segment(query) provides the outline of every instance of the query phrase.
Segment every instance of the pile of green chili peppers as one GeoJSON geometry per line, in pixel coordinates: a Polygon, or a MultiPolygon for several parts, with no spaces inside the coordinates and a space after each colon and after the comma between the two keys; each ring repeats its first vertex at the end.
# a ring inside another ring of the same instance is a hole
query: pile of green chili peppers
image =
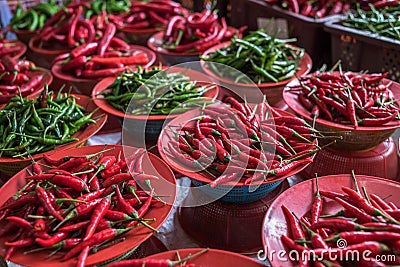
{"type": "Polygon", "coordinates": [[[232,79],[236,82],[249,83],[248,77],[255,83],[278,82],[293,77],[298,69],[299,63],[304,54],[305,50],[288,45],[288,43],[296,41],[296,39],[281,40],[266,34],[264,31],[260,30],[251,33],[242,39],[234,37],[228,47],[220,49],[201,58],[211,63],[207,64],[218,76],[232,79]],[[213,62],[223,64],[241,71],[244,75],[237,76],[237,71],[231,71],[226,68],[222,68],[217,64],[211,64],[213,62]]]}
{"type": "Polygon", "coordinates": [[[96,110],[88,114],[83,107],[76,103],[76,98],[68,93],[58,93],[55,96],[53,92],[49,92],[48,94],[44,93],[37,99],[33,100],[19,96],[12,98],[3,109],[0,110],[0,134],[1,138],[0,151],[0,156],[5,156],[19,158],[29,157],[30,155],[43,152],[54,149],[56,145],[77,141],[77,138],[70,137],[87,124],[97,122],[91,118],[96,110]]]}
{"type": "Polygon", "coordinates": [[[87,9],[86,12],[85,16],[88,20],[92,15],[99,15],[102,11],[106,11],[107,14],[117,14],[124,13],[128,12],[131,5],[131,2],[128,0],[96,0],[90,2],[90,9],[87,9]]]}
{"type": "Polygon", "coordinates": [[[47,19],[56,14],[62,6],[58,6],[54,0],[48,1],[50,3],[40,2],[31,8],[27,10],[23,10],[20,2],[18,2],[14,15],[10,22],[10,24],[13,30],[27,30],[32,31],[42,29],[47,19]]]}
{"type": "Polygon", "coordinates": [[[112,84],[106,89],[100,93],[108,103],[117,109],[132,115],[164,115],[182,113],[192,108],[213,103],[209,98],[202,96],[205,92],[216,85],[205,86],[201,86],[195,81],[190,81],[190,78],[179,72],[173,73],[168,73],[156,67],[148,71],[141,69],[135,72],[129,71],[125,72],[118,76],[112,84]]]}
{"type": "Polygon", "coordinates": [[[400,41],[400,3],[397,6],[381,8],[382,9],[376,9],[370,4],[370,11],[365,11],[359,7],[348,14],[348,16],[342,23],[343,26],[370,32],[383,36],[395,39],[400,41]]]}

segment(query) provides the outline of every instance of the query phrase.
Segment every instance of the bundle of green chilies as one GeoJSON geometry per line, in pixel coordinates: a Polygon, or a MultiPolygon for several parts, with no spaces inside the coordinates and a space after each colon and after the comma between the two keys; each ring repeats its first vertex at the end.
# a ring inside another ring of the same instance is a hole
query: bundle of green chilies
{"type": "Polygon", "coordinates": [[[387,254],[395,256],[400,250],[400,208],[392,202],[386,201],[380,196],[376,194],[367,195],[365,187],[361,192],[353,175],[356,185],[355,189],[343,186],[341,192],[319,190],[317,185],[316,193],[312,203],[310,211],[299,219],[296,214],[282,204],[282,209],[288,225],[288,235],[281,236],[281,240],[287,249],[298,253],[300,261],[298,266],[355,266],[359,267],[396,265],[399,260],[382,262],[377,255],[387,254]],[[335,202],[343,208],[337,214],[323,214],[325,203],[331,201],[335,202]],[[350,253],[360,256],[357,258],[349,257],[350,253]]]}
{"type": "Polygon", "coordinates": [[[0,103],[4,103],[14,96],[20,93],[25,96],[42,86],[43,75],[38,73],[37,75],[30,75],[30,72],[36,69],[36,68],[33,62],[25,60],[18,60],[8,55],[6,55],[0,58],[0,103]]]}
{"type": "Polygon", "coordinates": [[[394,6],[390,6],[380,9],[376,9],[371,6],[371,10],[367,11],[357,7],[356,9],[349,13],[347,17],[341,22],[344,26],[369,32],[398,40],[400,40],[400,31],[399,33],[400,22],[399,18],[400,14],[400,2],[394,6]]]}
{"type": "Polygon", "coordinates": [[[348,72],[319,72],[300,78],[300,84],[290,88],[289,91],[297,93],[299,102],[309,111],[314,119],[319,117],[331,121],[343,124],[348,124],[353,125],[355,129],[359,126],[378,127],[399,119],[399,107],[393,93],[390,89],[391,82],[388,80],[384,80],[388,73],[384,73],[364,74],[347,71],[348,72]]]}
{"type": "Polygon", "coordinates": [[[51,256],[58,252],[63,253],[60,261],[65,261],[79,255],[77,266],[85,266],[86,258],[89,254],[123,241],[120,236],[141,225],[156,231],[149,223],[153,220],[145,217],[148,211],[159,202],[158,198],[151,185],[151,181],[159,178],[145,173],[143,169],[143,159],[146,154],[145,149],[138,149],[126,160],[121,158],[121,153],[117,155],[103,155],[109,148],[94,154],[83,156],[67,156],[60,158],[54,158],[44,155],[44,162],[49,168],[43,169],[41,163],[35,163],[27,170],[26,184],[0,207],[0,219],[4,224],[1,230],[0,235],[8,237],[5,246],[7,247],[6,260],[10,259],[16,251],[22,249],[25,254],[48,250],[51,256]],[[139,183],[144,189],[139,188],[139,183]]]}
{"type": "Polygon", "coordinates": [[[50,19],[61,7],[56,4],[54,0],[47,3],[43,2],[39,2],[34,6],[26,10],[25,11],[19,1],[14,14],[14,15],[10,22],[11,29],[15,31],[25,30],[26,31],[34,31],[42,29],[45,24],[46,20],[50,19]]]}
{"type": "Polygon", "coordinates": [[[260,103],[253,109],[231,97],[226,97],[225,102],[230,103],[231,107],[210,105],[202,110],[202,115],[190,120],[177,131],[171,127],[171,131],[176,138],[169,141],[165,150],[171,159],[192,169],[202,171],[211,182],[209,186],[213,187],[226,184],[232,181],[241,181],[245,184],[266,182],[273,182],[290,173],[297,168],[311,162],[313,154],[321,149],[315,144],[315,138],[319,135],[303,119],[292,116],[282,116],[275,110],[264,103],[260,103]]]}
{"type": "MultiPolygon", "coordinates": [[[[0,147],[0,156],[24,158],[34,154],[43,152],[54,149],[56,145],[63,144],[79,140],[71,137],[89,123],[96,123],[96,120],[92,119],[94,112],[88,114],[84,108],[76,103],[76,96],[67,94],[63,94],[60,92],[56,95],[52,92],[46,93],[46,87],[40,97],[35,99],[24,98],[18,95],[10,100],[0,111],[0,133],[2,137],[2,141],[0,147]]],[[[30,81],[36,80],[33,77],[30,81]]]]}
{"type": "Polygon", "coordinates": [[[259,84],[272,82],[276,83],[293,77],[298,69],[300,62],[304,55],[304,49],[292,46],[290,43],[296,41],[296,39],[283,40],[269,35],[262,30],[252,32],[243,38],[235,36],[227,47],[221,48],[200,58],[210,63],[205,65],[219,76],[228,78],[241,83],[249,83],[252,81],[259,84]],[[244,74],[238,76],[238,69],[244,74]],[[225,65],[233,68],[227,68],[225,65]]]}
{"type": "Polygon", "coordinates": [[[187,10],[182,7],[179,3],[169,0],[153,0],[146,2],[133,2],[128,12],[125,12],[119,15],[113,15],[109,16],[110,20],[117,25],[118,29],[129,30],[140,30],[156,28],[163,28],[168,24],[168,20],[174,16],[181,15],[187,15],[187,10]]]}
{"type": "Polygon", "coordinates": [[[97,79],[111,76],[115,76],[129,68],[139,65],[146,66],[150,61],[148,55],[142,50],[133,48],[124,41],[115,36],[116,32],[116,26],[110,22],[105,25],[105,29],[103,37],[96,42],[89,42],[75,48],[69,53],[59,55],[54,61],[54,63],[61,62],[61,69],[63,73],[69,73],[77,77],[80,77],[88,79],[97,79]]]}
{"type": "Polygon", "coordinates": [[[215,83],[208,86],[200,85],[195,81],[190,81],[189,77],[180,72],[168,73],[157,67],[148,70],[140,69],[136,71],[129,70],[119,75],[112,84],[100,93],[108,103],[117,109],[132,115],[166,115],[174,113],[182,113],[196,107],[212,103],[211,99],[203,96],[210,89],[215,88],[215,83]]]}
{"type": "Polygon", "coordinates": [[[318,0],[314,1],[302,0],[263,0],[269,4],[278,5],[296,14],[300,14],[308,17],[317,18],[323,18],[327,16],[341,14],[346,13],[350,8],[354,7],[358,4],[364,8],[369,9],[370,5],[375,8],[382,8],[390,6],[398,5],[400,1],[396,0],[380,0],[378,1],[374,0],[370,1],[366,0],[353,1],[331,0],[318,0]]]}

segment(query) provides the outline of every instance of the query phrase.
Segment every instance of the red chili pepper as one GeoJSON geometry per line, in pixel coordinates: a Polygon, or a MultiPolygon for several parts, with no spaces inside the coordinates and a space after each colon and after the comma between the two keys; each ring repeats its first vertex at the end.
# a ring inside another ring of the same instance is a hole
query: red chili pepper
{"type": "Polygon", "coordinates": [[[315,181],[316,181],[316,192],[313,203],[311,209],[311,224],[314,224],[318,222],[323,208],[323,202],[320,193],[318,183],[318,176],[315,181]]]}
{"type": "Polygon", "coordinates": [[[56,233],[49,239],[45,240],[40,238],[36,238],[35,241],[35,242],[41,246],[48,247],[52,246],[61,241],[65,239],[68,235],[68,233],[66,232],[62,232],[60,231],[56,233]]]}
{"type": "Polygon", "coordinates": [[[335,200],[347,210],[351,213],[362,223],[368,222],[372,222],[377,221],[377,219],[361,210],[358,208],[345,201],[340,198],[336,197],[335,200]]]}
{"type": "Polygon", "coordinates": [[[283,204],[281,207],[287,221],[287,223],[289,226],[291,234],[294,240],[306,241],[304,240],[306,240],[305,235],[305,234],[303,231],[299,222],[287,207],[283,204]]]}
{"type": "Polygon", "coordinates": [[[10,216],[6,217],[6,220],[25,230],[27,230],[29,231],[33,229],[33,225],[32,227],[31,223],[24,219],[16,216],[10,216]]]}
{"type": "Polygon", "coordinates": [[[44,209],[51,215],[59,220],[63,220],[63,218],[56,210],[52,204],[52,202],[49,196],[45,190],[45,189],[41,187],[37,187],[36,190],[39,202],[43,205],[44,209]]]}
{"type": "Polygon", "coordinates": [[[78,6],[78,7],[74,13],[72,15],[70,23],[68,26],[68,37],[67,39],[69,48],[70,47],[75,47],[76,41],[75,43],[74,37],[77,23],[83,11],[83,10],[82,6],[78,6]]]}
{"type": "Polygon", "coordinates": [[[61,261],[65,261],[69,259],[80,252],[81,250],[87,246],[92,246],[114,238],[131,230],[131,228],[127,228],[125,229],[107,229],[100,232],[94,234],[93,237],[87,240],[82,242],[70,250],[61,260],[61,261]]]}
{"type": "Polygon", "coordinates": [[[82,73],[82,77],[89,79],[97,79],[105,77],[114,76],[118,75],[120,73],[125,71],[126,70],[124,66],[123,68],[120,67],[116,68],[111,68],[95,70],[84,70],[82,73]]]}
{"type": "Polygon", "coordinates": [[[101,56],[105,53],[110,43],[116,32],[116,26],[112,23],[109,22],[106,27],[103,37],[99,42],[98,48],[97,50],[97,54],[101,56]]]}
{"type": "Polygon", "coordinates": [[[86,233],[84,237],[83,241],[85,241],[91,238],[95,232],[97,227],[107,211],[110,206],[111,202],[110,198],[106,197],[108,198],[103,198],[97,205],[93,212],[91,217],[89,226],[86,230],[86,233]]]}
{"type": "Polygon", "coordinates": [[[32,237],[25,237],[13,242],[9,242],[9,241],[4,242],[4,243],[6,246],[19,248],[26,247],[33,245],[35,242],[34,238],[32,237]]]}

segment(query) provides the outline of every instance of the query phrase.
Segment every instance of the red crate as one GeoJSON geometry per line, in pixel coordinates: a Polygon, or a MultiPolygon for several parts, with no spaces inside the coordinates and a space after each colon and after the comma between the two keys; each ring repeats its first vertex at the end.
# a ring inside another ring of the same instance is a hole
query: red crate
{"type": "Polygon", "coordinates": [[[288,37],[293,37],[297,39],[296,45],[305,49],[312,56],[314,68],[319,68],[323,63],[330,65],[331,63],[330,34],[324,31],[324,23],[331,20],[336,19],[339,15],[328,16],[320,19],[315,19],[300,15],[283,9],[277,6],[270,5],[261,0],[236,0],[231,2],[231,24],[235,27],[246,25],[248,26],[248,30],[254,30],[258,29],[258,18],[272,18],[280,20],[287,24],[288,37]]]}
{"type": "Polygon", "coordinates": [[[332,62],[335,62],[340,59],[341,63],[343,69],[356,71],[367,70],[370,72],[389,72],[388,78],[395,81],[400,81],[400,41],[368,32],[342,26],[339,19],[325,23],[325,30],[330,33],[331,37],[332,57],[332,62]]]}

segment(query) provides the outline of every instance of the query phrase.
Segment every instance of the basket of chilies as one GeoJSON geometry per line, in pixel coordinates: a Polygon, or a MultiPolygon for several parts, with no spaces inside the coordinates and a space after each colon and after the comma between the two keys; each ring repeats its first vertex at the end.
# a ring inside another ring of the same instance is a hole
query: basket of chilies
{"type": "Polygon", "coordinates": [[[321,149],[317,144],[317,135],[305,121],[290,114],[270,108],[266,103],[261,103],[252,108],[239,102],[230,96],[224,100],[231,105],[212,105],[200,110],[193,110],[179,116],[170,122],[163,130],[158,141],[159,153],[168,164],[176,171],[192,179],[192,183],[197,186],[209,196],[226,202],[241,203],[253,202],[265,197],[288,177],[299,172],[310,163],[317,152],[321,149]]]}
{"type": "MultiPolygon", "coordinates": [[[[285,101],[292,110],[303,117],[309,122],[315,121],[315,128],[323,132],[331,132],[334,138],[339,139],[332,147],[341,150],[364,150],[373,148],[391,136],[400,125],[398,100],[400,95],[400,84],[385,78],[388,73],[375,73],[369,74],[350,72],[337,71],[335,72],[318,72],[291,82],[285,89],[283,96],[285,101]]],[[[320,141],[329,142],[328,138],[320,141]]]]}
{"type": "Polygon", "coordinates": [[[174,65],[185,62],[198,61],[201,54],[209,48],[222,42],[230,41],[233,36],[240,35],[244,28],[239,30],[232,27],[227,26],[224,17],[219,24],[217,12],[206,9],[200,13],[193,13],[187,16],[175,16],[170,19],[164,31],[154,34],[148,41],[148,46],[157,53],[160,61],[167,65],[174,65]]]}

